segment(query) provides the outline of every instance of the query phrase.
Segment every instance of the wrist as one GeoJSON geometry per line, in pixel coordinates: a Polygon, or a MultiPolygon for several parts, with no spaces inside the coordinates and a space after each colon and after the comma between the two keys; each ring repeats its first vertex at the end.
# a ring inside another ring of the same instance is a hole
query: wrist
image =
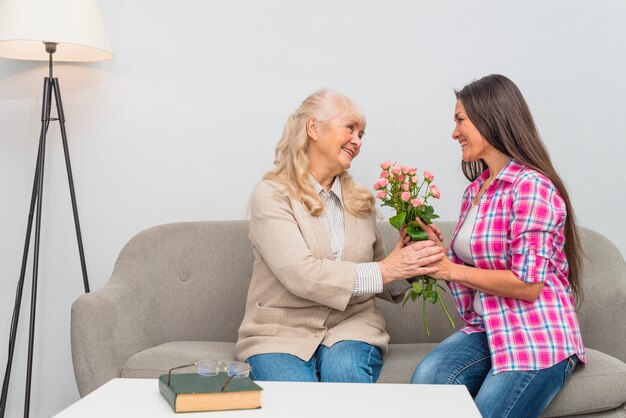
{"type": "Polygon", "coordinates": [[[462,282],[464,281],[463,273],[464,275],[464,271],[463,266],[455,263],[450,262],[451,265],[449,269],[445,278],[445,280],[449,281],[453,281],[462,282]]]}
{"type": "Polygon", "coordinates": [[[378,262],[378,265],[381,273],[382,281],[383,285],[385,285],[392,281],[392,278],[390,278],[390,270],[383,260],[383,261],[378,262]]]}
{"type": "Polygon", "coordinates": [[[465,265],[456,265],[456,270],[454,280],[459,282],[467,286],[471,284],[472,280],[471,276],[472,272],[475,268],[471,266],[465,265]]]}

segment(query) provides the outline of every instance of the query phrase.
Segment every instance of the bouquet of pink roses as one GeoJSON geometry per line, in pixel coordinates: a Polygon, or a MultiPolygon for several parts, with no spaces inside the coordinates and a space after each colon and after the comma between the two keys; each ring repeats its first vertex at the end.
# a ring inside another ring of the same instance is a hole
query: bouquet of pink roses
{"type": "MultiPolygon", "coordinates": [[[[440,193],[439,188],[433,184],[434,176],[430,171],[426,170],[422,180],[417,175],[417,169],[386,161],[380,164],[382,170],[379,180],[373,185],[377,193],[376,197],[381,200],[383,206],[388,206],[394,208],[396,214],[389,219],[391,225],[399,231],[403,225],[407,233],[413,241],[428,240],[427,234],[416,220],[418,218],[426,225],[431,224],[433,219],[438,218],[432,206],[426,204],[430,197],[440,199],[440,193]]],[[[442,286],[438,284],[437,280],[426,275],[421,275],[412,283],[413,287],[407,292],[403,305],[410,299],[414,302],[418,297],[422,297],[423,307],[423,320],[428,336],[429,332],[426,316],[426,300],[434,304],[439,303],[444,311],[453,328],[455,326],[442,300],[439,290],[447,291],[442,286]]]]}

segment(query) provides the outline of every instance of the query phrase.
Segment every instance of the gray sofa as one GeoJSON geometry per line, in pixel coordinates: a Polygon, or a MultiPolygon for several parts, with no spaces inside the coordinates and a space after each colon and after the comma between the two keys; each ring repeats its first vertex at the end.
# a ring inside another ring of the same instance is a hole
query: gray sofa
{"type": "MultiPolygon", "coordinates": [[[[73,304],[71,314],[72,352],[75,375],[80,395],[84,396],[111,379],[118,377],[154,378],[173,367],[204,358],[223,360],[234,359],[234,345],[243,312],[253,261],[248,235],[248,221],[208,221],[167,224],[145,230],[130,240],[120,254],[110,280],[102,289],[79,297],[73,304]]],[[[549,407],[543,416],[565,416],[583,414],[606,417],[626,417],[626,266],[624,260],[617,248],[603,236],[582,227],[580,231],[585,254],[583,286],[586,298],[579,311],[583,337],[588,350],[588,365],[576,369],[570,381],[549,407]]],[[[423,356],[453,331],[438,306],[428,305],[428,314],[431,336],[426,337],[422,322],[421,304],[409,303],[403,307],[379,300],[378,304],[385,314],[391,342],[379,383],[408,383],[413,370],[423,356]]],[[[388,249],[393,248],[398,233],[386,223],[379,223],[388,249]]],[[[453,225],[450,221],[438,224],[446,237],[450,237],[453,225]]],[[[450,296],[446,292],[444,299],[451,312],[455,311],[450,296]]]]}

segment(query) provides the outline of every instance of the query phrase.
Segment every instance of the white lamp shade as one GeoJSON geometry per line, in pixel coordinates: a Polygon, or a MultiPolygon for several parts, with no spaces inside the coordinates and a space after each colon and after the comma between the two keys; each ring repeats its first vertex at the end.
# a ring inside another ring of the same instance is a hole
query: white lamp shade
{"type": "Polygon", "coordinates": [[[0,57],[27,60],[48,60],[49,56],[42,42],[58,42],[57,50],[54,54],[54,61],[88,62],[109,60],[114,57],[96,0],[0,0],[0,57]]]}

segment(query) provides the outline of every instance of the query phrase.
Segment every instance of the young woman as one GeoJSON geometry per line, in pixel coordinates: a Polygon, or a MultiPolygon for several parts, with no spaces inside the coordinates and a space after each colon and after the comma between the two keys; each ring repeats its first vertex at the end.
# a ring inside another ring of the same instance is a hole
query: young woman
{"type": "MultiPolygon", "coordinates": [[[[461,145],[463,172],[471,182],[464,194],[458,224],[451,240],[449,257],[432,264],[438,271],[431,276],[448,282],[458,310],[465,323],[463,328],[440,344],[422,360],[414,372],[412,383],[466,384],[483,417],[538,417],[567,381],[577,363],[585,361],[585,352],[575,311],[574,296],[580,296],[580,247],[568,194],[553,166],[523,96],[513,82],[501,75],[490,75],[468,85],[458,92],[454,116],[456,124],[452,137],[461,145]]],[[[437,241],[436,235],[425,226],[431,240],[437,241]]]]}
{"type": "Polygon", "coordinates": [[[251,194],[250,237],[255,257],[255,262],[244,315],[236,348],[238,358],[250,363],[254,380],[374,382],[378,379],[389,339],[384,318],[374,301],[375,296],[398,302],[409,285],[404,278],[437,272],[435,267],[422,267],[445,257],[443,249],[430,240],[402,248],[402,240],[386,259],[382,240],[376,226],[374,198],[368,190],[355,183],[347,171],[360,151],[366,122],[360,109],[349,98],[323,89],[309,96],[289,118],[276,148],[275,169],[267,173],[251,194]]]}

